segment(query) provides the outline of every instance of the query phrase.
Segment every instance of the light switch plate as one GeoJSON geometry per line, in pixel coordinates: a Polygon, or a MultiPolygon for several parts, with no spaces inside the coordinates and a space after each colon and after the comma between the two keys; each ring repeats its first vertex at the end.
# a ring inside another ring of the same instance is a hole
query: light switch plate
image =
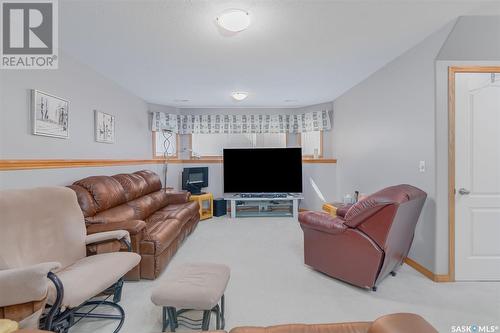
{"type": "Polygon", "coordinates": [[[423,173],[424,171],[425,173],[426,169],[425,161],[423,160],[419,162],[419,172],[423,173]]]}

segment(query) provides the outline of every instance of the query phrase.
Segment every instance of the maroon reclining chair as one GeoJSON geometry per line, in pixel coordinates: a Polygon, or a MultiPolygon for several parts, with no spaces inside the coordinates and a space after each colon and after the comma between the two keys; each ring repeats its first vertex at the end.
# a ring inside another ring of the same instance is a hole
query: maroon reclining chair
{"type": "Polygon", "coordinates": [[[390,274],[395,275],[396,271],[402,264],[410,249],[414,235],[415,227],[427,195],[424,191],[409,185],[398,185],[383,189],[361,200],[346,211],[339,211],[340,215],[333,217],[327,213],[307,211],[299,213],[299,221],[304,233],[304,252],[305,264],[328,275],[357,286],[374,290],[380,281],[390,274]]]}

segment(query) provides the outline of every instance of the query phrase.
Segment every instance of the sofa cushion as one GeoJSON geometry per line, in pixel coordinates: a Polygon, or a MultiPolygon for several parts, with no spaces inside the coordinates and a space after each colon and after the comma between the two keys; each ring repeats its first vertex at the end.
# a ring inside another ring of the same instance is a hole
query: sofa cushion
{"type": "MultiPolygon", "coordinates": [[[[74,307],[78,306],[87,300],[95,296],[106,289],[111,286],[130,270],[140,262],[140,256],[135,253],[125,252],[115,252],[95,255],[83,258],[62,270],[56,273],[64,287],[64,294],[62,304],[63,307],[74,307]],[[97,272],[106,272],[104,275],[97,272]]],[[[48,304],[52,304],[55,300],[56,292],[54,284],[49,283],[48,304]]]]}
{"type": "Polygon", "coordinates": [[[83,213],[84,217],[94,216],[97,212],[97,207],[96,203],[90,193],[84,188],[78,185],[71,185],[67,187],[70,188],[76,193],[78,202],[81,209],[83,213]]]}
{"type": "Polygon", "coordinates": [[[100,223],[111,223],[124,221],[129,220],[141,220],[142,218],[136,216],[136,211],[130,206],[126,204],[123,204],[101,212],[93,216],[88,217],[84,220],[89,224],[100,223]]]}
{"type": "MultiPolygon", "coordinates": [[[[86,256],[85,240],[86,231],[82,212],[78,204],[75,192],[68,188],[62,187],[41,187],[29,189],[17,189],[0,191],[0,270],[32,265],[44,262],[59,262],[63,268],[86,256]]],[[[0,298],[2,297],[0,287],[0,298]]]]}
{"type": "Polygon", "coordinates": [[[86,189],[92,197],[95,203],[98,212],[117,206],[126,202],[125,192],[121,184],[114,178],[107,176],[92,176],[79,180],[72,185],[78,185],[86,189]]]}
{"type": "Polygon", "coordinates": [[[166,194],[164,190],[160,190],[155,192],[150,193],[128,202],[126,205],[130,206],[135,212],[135,218],[144,220],[151,215],[156,211],[164,207],[168,204],[168,199],[166,194]]]}
{"type": "Polygon", "coordinates": [[[138,175],[142,177],[147,183],[148,185],[145,190],[145,194],[154,192],[159,190],[162,188],[162,184],[159,176],[155,173],[149,170],[142,170],[134,173],[134,175],[138,175]]]}
{"type": "Polygon", "coordinates": [[[182,223],[176,219],[160,219],[154,222],[152,221],[147,222],[145,232],[144,239],[141,243],[140,249],[142,254],[151,254],[156,255],[160,253],[165,249],[176,239],[179,234],[182,227],[182,223]]]}
{"type": "Polygon", "coordinates": [[[120,183],[124,189],[125,193],[126,201],[130,201],[144,195],[148,193],[147,191],[149,186],[145,179],[139,175],[135,174],[118,174],[111,177],[120,183]]]}
{"type": "Polygon", "coordinates": [[[198,204],[195,202],[189,202],[181,204],[169,205],[155,212],[150,216],[146,220],[147,223],[151,222],[155,222],[160,220],[173,219],[177,219],[183,224],[196,215],[199,211],[198,204]]]}
{"type": "Polygon", "coordinates": [[[129,220],[144,220],[155,212],[163,207],[167,204],[167,197],[164,191],[160,190],[143,196],[113,208],[100,212],[93,216],[85,218],[87,223],[111,223],[129,220]]]}

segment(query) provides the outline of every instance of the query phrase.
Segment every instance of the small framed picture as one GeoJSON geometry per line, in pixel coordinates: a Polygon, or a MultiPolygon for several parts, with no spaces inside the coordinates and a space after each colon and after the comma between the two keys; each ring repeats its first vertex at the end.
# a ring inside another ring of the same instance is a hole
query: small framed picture
{"type": "Polygon", "coordinates": [[[56,96],[33,89],[31,92],[31,107],[32,133],[35,135],[47,136],[67,139],[69,136],[69,101],[56,96]]]}
{"type": "Polygon", "coordinates": [[[115,143],[115,117],[112,115],[98,111],[99,110],[94,110],[95,128],[95,141],[103,143],[115,143]]]}

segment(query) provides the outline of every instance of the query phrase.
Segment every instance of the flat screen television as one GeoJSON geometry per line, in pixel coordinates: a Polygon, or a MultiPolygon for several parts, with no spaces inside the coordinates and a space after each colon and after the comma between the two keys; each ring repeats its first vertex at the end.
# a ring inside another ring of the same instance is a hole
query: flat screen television
{"type": "Polygon", "coordinates": [[[223,155],[224,193],[302,193],[302,157],[301,148],[249,148],[247,149],[223,149],[223,155]]]}

